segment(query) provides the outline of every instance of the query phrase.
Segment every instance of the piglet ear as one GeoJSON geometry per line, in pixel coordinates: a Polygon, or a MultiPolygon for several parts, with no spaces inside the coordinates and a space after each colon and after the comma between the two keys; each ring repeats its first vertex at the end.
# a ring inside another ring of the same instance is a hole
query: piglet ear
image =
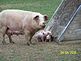
{"type": "Polygon", "coordinates": [[[33,18],[35,20],[39,20],[39,15],[38,15],[33,18]]]}
{"type": "Polygon", "coordinates": [[[44,15],[45,22],[46,21],[48,20],[48,16],[46,15],[44,15]]]}

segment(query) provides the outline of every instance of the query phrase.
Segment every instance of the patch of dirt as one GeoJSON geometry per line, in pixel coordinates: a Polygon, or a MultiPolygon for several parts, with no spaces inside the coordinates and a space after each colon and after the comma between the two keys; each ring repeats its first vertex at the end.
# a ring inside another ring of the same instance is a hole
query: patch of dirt
{"type": "Polygon", "coordinates": [[[10,44],[7,36],[6,35],[6,41],[7,43],[8,44],[4,45],[1,43],[2,39],[1,37],[0,40],[0,61],[80,61],[81,59],[81,40],[69,41],[65,41],[61,43],[61,45],[56,44],[58,43],[53,42],[49,42],[41,43],[43,42],[38,42],[34,45],[27,46],[26,43],[24,36],[12,36],[13,40],[15,43],[16,44],[10,44]],[[65,52],[66,51],[70,52],[71,51],[75,51],[78,53],[76,54],[61,54],[61,52],[59,51],[65,52]]]}

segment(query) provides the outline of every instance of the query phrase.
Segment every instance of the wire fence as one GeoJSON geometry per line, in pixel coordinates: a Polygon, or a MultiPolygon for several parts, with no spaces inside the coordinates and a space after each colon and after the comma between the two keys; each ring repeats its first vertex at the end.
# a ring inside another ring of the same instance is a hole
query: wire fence
{"type": "MultiPolygon", "coordinates": [[[[61,4],[59,6],[51,18],[49,23],[47,25],[45,29],[48,30],[49,30],[53,33],[53,37],[54,36],[60,37],[59,36],[62,32],[65,27],[74,14],[74,13],[77,9],[81,2],[80,0],[62,0],[61,4]]],[[[63,40],[68,40],[77,39],[81,39],[81,37],[77,37],[81,35],[80,32],[81,30],[80,21],[81,23],[80,18],[80,14],[81,16],[80,12],[81,13],[79,10],[79,14],[77,14],[72,23],[67,30],[63,36],[63,40]],[[78,34],[78,32],[79,32],[79,33],[78,34]]]]}

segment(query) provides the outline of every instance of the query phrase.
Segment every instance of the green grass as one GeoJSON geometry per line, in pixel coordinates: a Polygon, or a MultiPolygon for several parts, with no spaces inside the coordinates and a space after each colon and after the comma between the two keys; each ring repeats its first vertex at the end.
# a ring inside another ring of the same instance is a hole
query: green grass
{"type": "MultiPolygon", "coordinates": [[[[27,60],[32,61],[56,61],[54,60],[59,61],[63,61],[62,58],[63,57],[65,56],[60,56],[62,57],[58,58],[59,54],[58,52],[59,52],[58,45],[52,44],[41,44],[39,45],[35,45],[28,47],[27,45],[23,46],[25,45],[18,45],[20,46],[16,45],[8,45],[1,47],[0,48],[1,51],[2,49],[2,52],[0,54],[0,61],[29,61],[27,60]]],[[[0,11],[4,10],[5,9],[19,9],[31,11],[39,12],[43,14],[47,14],[50,20],[50,16],[51,17],[58,6],[60,4],[61,0],[0,0],[0,11]]],[[[59,46],[61,49],[61,47],[63,48],[65,49],[67,46],[65,46],[63,47],[61,46],[62,47],[59,46]]],[[[3,45],[0,45],[1,46],[3,45]]]]}
{"type": "MultiPolygon", "coordinates": [[[[73,43],[69,41],[69,43],[65,43],[64,41],[64,44],[60,45],[59,45],[55,43],[46,43],[42,44],[44,43],[39,43],[38,45],[38,43],[35,45],[28,46],[23,44],[24,42],[26,43],[26,41],[24,41],[22,37],[21,36],[18,40],[14,35],[14,38],[13,38],[16,43],[16,44],[1,45],[3,44],[1,42],[0,45],[0,61],[79,61],[81,60],[81,43],[76,43],[78,44],[74,43],[73,45],[73,43]],[[60,51],[69,51],[67,50],[72,51],[79,51],[80,53],[78,54],[73,54],[75,55],[68,54],[68,55],[66,54],[62,55],[61,56],[60,51]]],[[[47,14],[49,17],[50,20],[50,16],[51,17],[53,13],[56,9],[61,1],[62,0],[0,0],[0,11],[4,10],[5,9],[19,9],[33,11],[39,12],[43,14],[47,14]]],[[[1,34],[0,36],[1,37],[1,34]]],[[[1,41],[1,38],[0,39],[1,41]]]]}
{"type": "Polygon", "coordinates": [[[7,61],[4,57],[4,56],[0,54],[0,61],[7,61]]]}
{"type": "Polygon", "coordinates": [[[62,0],[0,0],[0,11],[4,10],[5,9],[19,9],[31,11],[39,12],[43,14],[47,14],[50,20],[50,16],[51,17],[53,13],[56,9],[61,1],[62,0]]]}
{"type": "Polygon", "coordinates": [[[13,44],[3,45],[0,44],[0,50],[2,50],[0,53],[0,61],[80,61],[81,59],[81,54],[80,53],[76,54],[60,54],[60,51],[74,51],[72,50],[79,52],[81,52],[81,51],[80,47],[81,49],[81,43],[77,44],[75,43],[74,45],[72,41],[71,44],[69,41],[69,45],[66,41],[64,44],[60,45],[59,45],[55,43],[41,43],[34,45],[28,46],[23,44],[19,44],[19,46],[17,43],[12,45],[13,44]],[[79,48],[80,50],[78,50],[79,48]]]}

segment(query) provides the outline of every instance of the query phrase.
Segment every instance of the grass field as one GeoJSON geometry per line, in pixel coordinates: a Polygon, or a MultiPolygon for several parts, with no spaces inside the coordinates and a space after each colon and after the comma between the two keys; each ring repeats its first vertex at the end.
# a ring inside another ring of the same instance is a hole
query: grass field
{"type": "Polygon", "coordinates": [[[55,10],[58,6],[61,1],[62,0],[0,0],[0,11],[6,9],[20,9],[24,10],[33,11],[39,12],[43,14],[47,14],[49,17],[50,18],[55,10]]]}
{"type": "MultiPolygon", "coordinates": [[[[46,43],[41,43],[37,42],[35,45],[27,46],[26,44],[26,40],[25,42],[24,36],[12,36],[13,40],[16,44],[10,44],[7,36],[6,35],[6,40],[7,44],[5,45],[4,45],[1,43],[2,41],[1,35],[2,36],[0,33],[0,61],[81,61],[81,40],[77,41],[79,40],[63,42],[62,45],[58,45],[58,44],[54,42],[46,43]]],[[[5,9],[20,9],[24,10],[33,11],[39,12],[45,14],[47,14],[49,16],[49,20],[55,10],[58,6],[61,1],[62,0],[0,0],[0,11],[4,10],[5,9]]]]}

